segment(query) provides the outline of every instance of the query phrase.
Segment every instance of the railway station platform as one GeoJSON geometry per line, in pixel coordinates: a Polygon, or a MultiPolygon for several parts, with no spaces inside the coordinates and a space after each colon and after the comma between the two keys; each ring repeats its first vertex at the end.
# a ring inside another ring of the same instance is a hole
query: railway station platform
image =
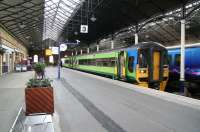
{"type": "Polygon", "coordinates": [[[61,72],[61,80],[56,79],[57,77],[57,68],[48,68],[46,72],[47,76],[54,80],[53,85],[55,89],[55,104],[57,128],[61,131],[76,132],[81,132],[85,131],[90,132],[131,132],[135,131],[140,132],[169,132],[173,131],[180,132],[199,132],[200,128],[199,124],[200,118],[200,101],[193,99],[181,96],[149,89],[138,88],[138,86],[131,84],[82,72],[69,69],[63,68],[61,72]]]}
{"type": "Polygon", "coordinates": [[[4,75],[0,77],[0,131],[3,132],[9,132],[12,126],[15,121],[19,111],[23,104],[24,96],[24,90],[26,86],[26,83],[29,79],[33,77],[33,72],[29,71],[31,72],[12,73],[4,75]]]}
{"type": "Polygon", "coordinates": [[[0,130],[3,132],[9,131],[13,127],[13,128],[12,132],[17,132],[17,122],[14,127],[13,124],[16,120],[23,120],[24,126],[31,122],[30,120],[37,122],[44,119],[48,121],[50,119],[52,123],[51,127],[40,125],[36,125],[37,129],[30,125],[30,127],[24,127],[23,132],[34,132],[38,131],[51,132],[116,132],[131,132],[135,131],[140,132],[169,132],[173,131],[180,132],[199,132],[200,128],[199,124],[200,118],[200,101],[198,100],[172,94],[151,89],[140,88],[135,85],[120,81],[94,75],[83,72],[65,68],[61,68],[61,80],[57,79],[57,68],[53,67],[48,67],[46,70],[46,76],[53,80],[55,108],[55,112],[51,118],[50,116],[44,117],[26,117],[26,119],[21,115],[16,119],[17,115],[19,112],[20,108],[24,103],[24,90],[26,82],[33,77],[33,72],[11,73],[0,78],[0,120],[0,130]]]}

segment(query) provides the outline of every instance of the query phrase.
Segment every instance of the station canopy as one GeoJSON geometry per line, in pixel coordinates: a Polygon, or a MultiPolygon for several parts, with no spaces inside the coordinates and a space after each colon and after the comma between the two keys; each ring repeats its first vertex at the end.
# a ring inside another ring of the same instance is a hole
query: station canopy
{"type": "Polygon", "coordinates": [[[44,1],[42,0],[0,0],[0,26],[4,28],[5,30],[11,34],[20,41],[28,47],[29,46],[34,44],[38,44],[42,41],[43,23],[43,17],[44,1]]]}
{"type": "MultiPolygon", "coordinates": [[[[131,32],[129,34],[134,40],[134,26],[138,24],[139,25],[144,23],[152,19],[153,22],[149,22],[144,28],[146,29],[141,32],[143,35],[141,38],[139,35],[139,40],[150,41],[158,41],[162,43],[168,43],[180,41],[180,20],[182,16],[182,8],[184,7],[186,11],[186,14],[192,10],[197,10],[198,12],[199,6],[199,0],[175,0],[171,1],[165,0],[108,0],[87,0],[89,1],[84,1],[82,5],[73,17],[73,19],[71,19],[67,22],[63,31],[61,35],[65,40],[79,40],[83,43],[89,44],[93,43],[96,45],[100,41],[110,35],[116,36],[115,33],[125,28],[127,32],[131,32]],[[87,34],[80,33],[80,25],[88,25],[89,31],[87,34]],[[160,19],[153,19],[159,16],[167,16],[168,14],[168,18],[160,17],[160,19]],[[179,17],[179,20],[170,16],[174,16],[179,17]],[[93,16],[97,20],[92,21],[93,16]]],[[[195,12],[196,16],[194,21],[189,24],[192,27],[199,25],[198,22],[197,13],[195,12]]],[[[191,34],[192,36],[197,34],[191,34]]],[[[192,17],[192,15],[189,16],[192,17]]]]}
{"type": "MultiPolygon", "coordinates": [[[[164,15],[171,12],[172,14],[181,15],[181,8],[189,6],[186,11],[195,10],[199,9],[199,0],[151,0],[16,0],[0,0],[0,22],[2,27],[4,27],[17,38],[29,47],[41,48],[42,42],[43,40],[50,39],[57,41],[72,41],[79,40],[83,44],[88,44],[95,43],[108,36],[111,34],[117,36],[116,32],[120,36],[124,36],[131,30],[130,36],[134,34],[135,25],[140,24],[158,16],[164,15]],[[89,33],[80,33],[80,25],[88,25],[89,33]],[[170,11],[177,11],[180,13],[174,12],[170,11]],[[191,5],[190,3],[196,3],[191,5]]],[[[163,23],[158,21],[155,23],[150,23],[150,26],[140,33],[144,35],[138,39],[144,40],[147,38],[150,40],[158,40],[162,42],[169,42],[170,40],[168,37],[178,40],[179,28],[179,24],[175,27],[171,26],[164,26],[172,20],[163,23]],[[169,35],[167,36],[163,37],[163,35],[169,35]]],[[[194,25],[198,25],[199,21],[196,16],[195,21],[190,21],[191,28],[194,25]]],[[[195,27],[191,32],[195,30],[194,36],[198,39],[198,28],[195,27]]],[[[180,20],[173,20],[175,22],[180,20]]]]}

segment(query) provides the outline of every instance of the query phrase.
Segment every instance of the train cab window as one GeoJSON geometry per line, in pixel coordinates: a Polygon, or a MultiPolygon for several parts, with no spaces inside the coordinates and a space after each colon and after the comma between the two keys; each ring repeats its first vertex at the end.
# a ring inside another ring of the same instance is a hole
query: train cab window
{"type": "Polygon", "coordinates": [[[147,60],[145,52],[142,52],[140,51],[138,59],[140,69],[141,68],[146,68],[147,66],[147,60]]]}
{"type": "Polygon", "coordinates": [[[175,57],[175,66],[180,66],[180,54],[176,54],[175,57]]]}
{"type": "Polygon", "coordinates": [[[132,74],[133,70],[134,58],[135,57],[131,56],[129,57],[128,58],[128,68],[129,72],[131,72],[132,74]]]}

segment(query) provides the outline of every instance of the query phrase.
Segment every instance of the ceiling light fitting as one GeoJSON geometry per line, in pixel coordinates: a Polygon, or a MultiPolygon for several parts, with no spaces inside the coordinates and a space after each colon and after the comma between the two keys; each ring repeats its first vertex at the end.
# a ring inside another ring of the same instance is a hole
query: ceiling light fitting
{"type": "Polygon", "coordinates": [[[92,16],[90,19],[92,22],[95,22],[97,19],[94,15],[93,13],[92,16]]]}

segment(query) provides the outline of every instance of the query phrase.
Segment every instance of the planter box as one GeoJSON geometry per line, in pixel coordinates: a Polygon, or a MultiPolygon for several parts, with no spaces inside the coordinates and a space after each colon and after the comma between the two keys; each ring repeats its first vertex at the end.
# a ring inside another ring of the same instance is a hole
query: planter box
{"type": "Polygon", "coordinates": [[[53,88],[51,87],[39,87],[35,88],[26,88],[25,91],[25,97],[26,111],[26,115],[43,114],[53,114],[54,112],[54,103],[53,88]]]}

